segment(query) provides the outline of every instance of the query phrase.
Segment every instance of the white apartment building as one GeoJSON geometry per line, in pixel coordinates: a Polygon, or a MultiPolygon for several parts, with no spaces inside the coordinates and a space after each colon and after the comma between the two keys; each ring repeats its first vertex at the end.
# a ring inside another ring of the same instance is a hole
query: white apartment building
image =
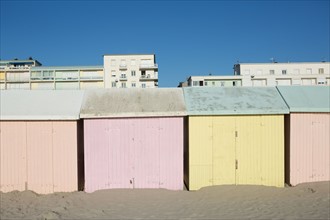
{"type": "Polygon", "coordinates": [[[107,88],[132,88],[136,87],[143,88],[154,88],[158,87],[158,66],[156,63],[156,59],[154,54],[132,54],[128,55],[104,55],[105,86],[107,88]]]}
{"type": "Polygon", "coordinates": [[[30,58],[27,60],[20,60],[16,59],[14,60],[0,61],[0,88],[1,90],[8,89],[29,89],[30,72],[30,68],[38,66],[41,66],[42,64],[36,60],[30,58]]]}
{"type": "Polygon", "coordinates": [[[158,66],[155,62],[155,55],[104,55],[104,66],[66,66],[46,67],[36,60],[31,59],[27,60],[16,60],[0,61],[0,90],[10,89],[43,90],[87,89],[94,88],[129,88],[133,87],[146,88],[158,88],[158,66]]]}
{"type": "Polygon", "coordinates": [[[234,76],[190,76],[187,80],[187,85],[190,86],[266,86],[289,85],[326,85],[330,86],[330,62],[307,62],[305,63],[242,63],[234,65],[234,76]]]}

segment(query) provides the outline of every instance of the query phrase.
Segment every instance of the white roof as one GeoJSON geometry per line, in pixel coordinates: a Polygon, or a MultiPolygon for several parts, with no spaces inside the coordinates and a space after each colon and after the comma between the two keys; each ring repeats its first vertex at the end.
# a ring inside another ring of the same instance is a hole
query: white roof
{"type": "Polygon", "coordinates": [[[107,118],[130,117],[143,117],[182,116],[186,114],[183,92],[181,88],[152,88],[148,89],[136,88],[132,88],[128,89],[109,89],[87,90],[85,94],[80,116],[82,118],[107,118]]]}
{"type": "Polygon", "coordinates": [[[84,93],[83,91],[71,90],[60,91],[58,90],[5,90],[0,92],[0,102],[1,106],[0,111],[0,120],[72,120],[79,119],[79,115],[84,93]]]}

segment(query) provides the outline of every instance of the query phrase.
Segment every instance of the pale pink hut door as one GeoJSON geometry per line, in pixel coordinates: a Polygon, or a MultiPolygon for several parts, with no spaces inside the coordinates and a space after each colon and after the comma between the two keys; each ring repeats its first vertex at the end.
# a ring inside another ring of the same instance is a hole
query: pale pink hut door
{"type": "MultiPolygon", "coordinates": [[[[312,173],[312,181],[326,181],[330,180],[330,159],[329,161],[330,153],[330,143],[329,139],[330,139],[329,135],[330,127],[329,129],[330,115],[328,114],[320,114],[320,116],[314,118],[319,119],[312,122],[312,132],[313,141],[312,146],[313,150],[312,167],[313,168],[312,173]]],[[[314,115],[318,116],[317,114],[314,115]]]]}
{"type": "Polygon", "coordinates": [[[117,120],[107,120],[107,125],[108,133],[107,131],[108,141],[108,146],[105,147],[108,148],[108,154],[109,158],[108,165],[109,188],[132,188],[132,183],[130,183],[131,175],[131,161],[129,157],[129,147],[128,142],[129,144],[130,139],[127,133],[123,130],[119,129],[120,122],[117,120]]]}
{"type": "Polygon", "coordinates": [[[85,140],[85,192],[92,192],[96,190],[114,188],[128,188],[131,186],[130,181],[130,174],[128,154],[128,146],[121,143],[129,141],[127,136],[122,137],[120,130],[110,126],[110,121],[107,119],[97,119],[93,120],[84,120],[85,140]]]}
{"type": "Polygon", "coordinates": [[[101,189],[120,188],[164,188],[178,190],[183,189],[183,117],[172,118],[132,118],[110,119],[93,119],[84,121],[85,137],[85,192],[91,192],[101,189]]]}
{"type": "Polygon", "coordinates": [[[159,119],[155,118],[145,118],[139,119],[138,118],[127,120],[130,125],[130,141],[129,145],[130,149],[131,173],[131,177],[130,181],[133,188],[159,188],[159,135],[160,131],[159,124],[159,119]]]}

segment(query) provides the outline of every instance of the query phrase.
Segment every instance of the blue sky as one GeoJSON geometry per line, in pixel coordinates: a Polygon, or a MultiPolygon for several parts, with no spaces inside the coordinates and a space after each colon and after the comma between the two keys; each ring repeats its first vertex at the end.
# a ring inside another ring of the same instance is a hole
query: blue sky
{"type": "Polygon", "coordinates": [[[275,58],[279,62],[298,62],[330,60],[329,45],[329,21],[330,1],[175,1],[37,1],[7,1],[1,0],[1,21],[0,56],[2,60],[6,60],[16,58],[25,59],[31,56],[39,61],[45,66],[96,65],[103,65],[103,54],[145,53],[155,53],[159,69],[159,87],[176,87],[180,81],[184,81],[189,75],[233,75],[233,66],[237,61],[244,62],[270,62],[270,58],[275,58]]]}

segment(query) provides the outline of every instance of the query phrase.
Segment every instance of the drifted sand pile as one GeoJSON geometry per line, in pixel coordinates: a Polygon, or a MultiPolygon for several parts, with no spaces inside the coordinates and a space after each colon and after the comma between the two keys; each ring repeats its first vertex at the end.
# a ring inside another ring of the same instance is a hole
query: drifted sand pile
{"type": "Polygon", "coordinates": [[[221,186],[207,187],[197,191],[172,191],[160,189],[110,190],[102,190],[92,193],[77,192],[69,193],[57,193],[49,195],[39,195],[29,191],[19,192],[1,193],[1,208],[0,219],[100,219],[183,219],[272,219],[276,218],[295,219],[330,219],[330,201],[329,197],[330,189],[330,182],[321,182],[317,183],[301,184],[295,187],[288,187],[282,188],[259,186],[221,186]]]}

